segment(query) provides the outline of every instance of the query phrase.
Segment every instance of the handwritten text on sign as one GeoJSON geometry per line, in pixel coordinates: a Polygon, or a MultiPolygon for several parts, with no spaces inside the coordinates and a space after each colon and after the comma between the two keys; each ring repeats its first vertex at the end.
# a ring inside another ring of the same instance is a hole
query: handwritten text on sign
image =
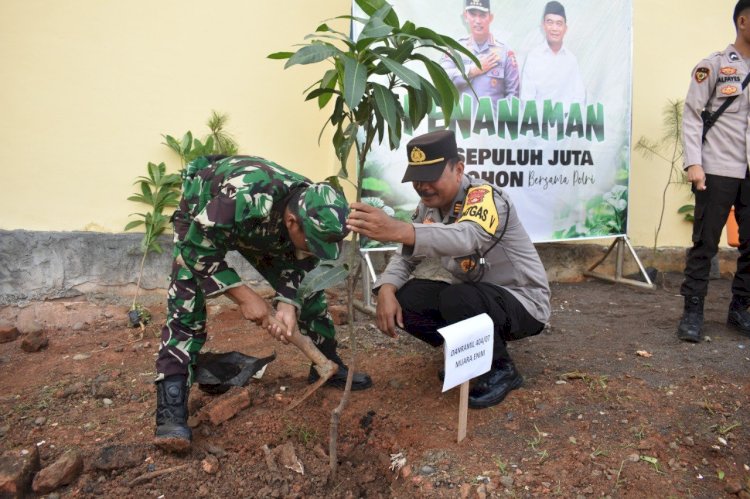
{"type": "Polygon", "coordinates": [[[444,392],[490,370],[492,358],[494,337],[493,333],[494,327],[491,318],[486,314],[481,314],[476,316],[445,327],[438,330],[445,340],[445,377],[443,387],[444,392]]]}

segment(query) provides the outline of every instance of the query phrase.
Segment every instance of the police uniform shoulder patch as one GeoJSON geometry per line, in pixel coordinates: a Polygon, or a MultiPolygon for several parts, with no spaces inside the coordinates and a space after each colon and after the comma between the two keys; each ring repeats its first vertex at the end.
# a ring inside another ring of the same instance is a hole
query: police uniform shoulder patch
{"type": "Polygon", "coordinates": [[[499,216],[494,199],[494,193],[492,187],[488,185],[482,185],[470,188],[467,193],[464,204],[461,216],[457,222],[474,222],[481,226],[487,233],[494,235],[499,223],[499,216]]]}
{"type": "Polygon", "coordinates": [[[694,77],[697,83],[701,83],[707,79],[710,74],[710,69],[706,67],[700,67],[695,70],[694,77]]]}

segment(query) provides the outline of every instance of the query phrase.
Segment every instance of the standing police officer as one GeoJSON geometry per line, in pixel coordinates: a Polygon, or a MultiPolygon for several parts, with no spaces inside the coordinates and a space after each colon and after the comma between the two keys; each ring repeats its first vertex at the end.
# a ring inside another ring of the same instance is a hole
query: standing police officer
{"type": "Polygon", "coordinates": [[[402,243],[399,254],[394,255],[373,288],[377,296],[377,325],[380,330],[395,338],[395,325],[435,347],[444,342],[437,329],[486,312],[493,320],[495,333],[492,369],[475,380],[469,395],[469,405],[477,409],[499,404],[510,391],[519,387],[523,380],[506,349],[506,342],[539,333],[550,316],[550,292],[544,267],[507,194],[480,180],[464,175],[464,160],[459,156],[454,132],[446,130],[428,133],[414,138],[407,144],[408,166],[403,182],[411,181],[421,200],[410,224],[390,217],[381,210],[362,203],[352,203],[347,225],[349,229],[375,240],[402,243]],[[440,257],[443,267],[453,275],[453,283],[410,278],[420,260],[427,257],[440,257]]]}
{"type": "MultiPolygon", "coordinates": [[[[505,44],[497,40],[489,30],[494,17],[490,10],[490,0],[466,0],[466,5],[464,11],[464,18],[470,30],[470,36],[462,38],[458,41],[472,52],[481,63],[481,67],[477,67],[468,57],[461,55],[467,77],[478,97],[490,96],[493,104],[499,99],[519,95],[519,89],[520,85],[518,65],[513,51],[505,44]]],[[[459,70],[450,58],[444,56],[441,63],[459,92],[470,92],[468,84],[459,70]]]]}
{"type": "MultiPolygon", "coordinates": [[[[156,364],[157,376],[156,445],[170,451],[184,451],[190,447],[192,435],[187,423],[187,403],[196,357],[206,340],[206,299],[224,293],[238,304],[244,317],[268,329],[272,335],[283,341],[296,325],[316,343],[321,352],[339,365],[339,370],[326,384],[343,388],[348,370],[336,352],[335,332],[323,290],[301,301],[296,291],[304,275],[318,264],[318,258],[332,260],[338,257],[342,240],[347,233],[344,224],[348,209],[345,196],[326,183],[315,183],[270,161],[249,156],[199,158],[188,164],[183,173],[182,198],[173,216],[174,230],[174,259],[168,295],[168,317],[161,334],[161,344],[156,364]],[[263,298],[242,283],[238,274],[225,261],[226,252],[236,249],[277,291],[275,316],[287,329],[269,325],[273,310],[263,298]]],[[[352,390],[362,390],[372,385],[368,375],[357,373],[353,379],[352,390]]],[[[311,367],[308,382],[317,381],[318,373],[311,367]]]]}
{"type": "Polygon", "coordinates": [[[748,174],[748,162],[750,158],[748,121],[750,114],[750,102],[742,84],[750,68],[750,0],[740,0],[735,7],[733,17],[737,39],[722,52],[716,52],[699,62],[693,71],[683,116],[683,135],[686,171],[695,195],[695,216],[692,239],[694,244],[688,253],[681,293],[685,299],[684,311],[676,335],[682,340],[698,343],[702,338],[704,300],[707,292],[711,258],[717,253],[721,232],[726,222],[730,209],[734,205],[739,228],[740,245],[736,271],[732,286],[733,296],[728,311],[728,325],[750,337],[750,314],[747,310],[750,300],[750,178],[748,174]],[[704,136],[702,114],[715,112],[728,99],[734,99],[704,136]]]}

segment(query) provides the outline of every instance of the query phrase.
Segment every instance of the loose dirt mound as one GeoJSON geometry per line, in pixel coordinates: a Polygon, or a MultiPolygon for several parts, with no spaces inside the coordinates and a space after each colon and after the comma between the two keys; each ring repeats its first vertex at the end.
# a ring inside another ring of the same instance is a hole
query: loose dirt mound
{"type": "MultiPolygon", "coordinates": [[[[22,337],[0,345],[0,444],[12,456],[37,444],[43,468],[71,449],[82,450],[84,469],[75,481],[56,490],[61,497],[477,497],[604,496],[621,497],[718,496],[734,494],[750,498],[750,340],[724,327],[731,283],[713,280],[708,300],[706,329],[711,341],[696,345],[679,342],[673,333],[683,304],[677,290],[679,275],[668,275],[656,292],[593,281],[553,285],[553,315],[550,327],[538,336],[510,344],[511,352],[527,381],[498,407],[469,413],[469,434],[462,444],[456,443],[458,389],[443,394],[437,376],[443,354],[404,335],[396,341],[378,333],[367,316],[357,317],[357,364],[374,378],[372,390],[354,393],[340,424],[338,478],[330,484],[327,458],[330,415],[341,393],[324,387],[294,412],[283,411],[305,388],[309,363],[295,348],[276,343],[241,319],[232,306],[212,307],[207,348],[216,351],[239,351],[258,357],[278,353],[262,378],[248,385],[251,405],[216,427],[206,417],[195,429],[193,450],[183,457],[165,454],[151,446],[155,397],[152,382],[162,311],[152,309],[154,321],[144,332],[115,325],[126,312],[102,322],[84,321],[80,327],[45,331],[50,345],[37,353],[21,351],[22,337]]],[[[213,401],[212,397],[193,388],[190,403],[194,413],[213,401]]],[[[341,356],[350,360],[354,350],[345,325],[340,327],[341,356]]]]}

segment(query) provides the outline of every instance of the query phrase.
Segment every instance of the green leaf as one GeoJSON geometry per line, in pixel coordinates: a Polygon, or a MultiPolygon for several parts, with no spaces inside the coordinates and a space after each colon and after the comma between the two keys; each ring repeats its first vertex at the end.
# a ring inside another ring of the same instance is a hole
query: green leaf
{"type": "Polygon", "coordinates": [[[696,207],[692,204],[686,204],[677,209],[677,213],[681,214],[688,213],[692,213],[696,207]]]}
{"type": "MultiPolygon", "coordinates": [[[[372,16],[381,9],[390,6],[385,0],[355,0],[357,5],[369,16],[372,16]]],[[[387,15],[383,17],[384,22],[394,27],[398,27],[399,21],[395,11],[391,8],[387,15]]]]}
{"type": "Polygon", "coordinates": [[[134,195],[132,195],[127,198],[127,200],[135,202],[148,204],[146,200],[142,195],[138,194],[134,195]]]}
{"type": "Polygon", "coordinates": [[[324,180],[330,184],[336,189],[341,192],[345,191],[344,190],[341,184],[338,176],[330,176],[324,179],[324,180]]]}
{"type": "Polygon", "coordinates": [[[169,135],[165,135],[167,136],[162,136],[165,138],[167,146],[174,151],[179,155],[181,154],[181,150],[180,145],[177,140],[173,137],[169,135]]]}
{"type": "Polygon", "coordinates": [[[316,63],[341,53],[339,49],[332,45],[325,43],[313,43],[303,47],[291,56],[284,66],[285,69],[296,64],[307,64],[316,63]]]}
{"type": "Polygon", "coordinates": [[[386,36],[392,32],[393,28],[389,25],[383,22],[383,20],[377,17],[372,17],[368,23],[364,27],[357,40],[357,49],[360,50],[366,46],[368,41],[376,40],[386,36]]]}
{"type": "MultiPolygon", "coordinates": [[[[323,77],[320,84],[320,88],[335,89],[336,83],[338,80],[338,72],[334,69],[326,71],[323,77]]],[[[318,103],[320,110],[327,105],[327,104],[333,96],[333,93],[329,94],[322,94],[318,99],[318,103]]]]}
{"type": "Polygon", "coordinates": [[[144,220],[135,220],[130,222],[125,226],[124,231],[127,231],[144,224],[144,220]]]}
{"type": "Polygon", "coordinates": [[[327,261],[321,261],[316,268],[306,274],[297,290],[297,299],[303,301],[313,295],[313,294],[338,285],[346,279],[349,273],[349,268],[347,264],[340,265],[335,262],[327,261]]]}
{"type": "Polygon", "coordinates": [[[396,102],[394,97],[390,90],[382,85],[376,83],[372,83],[373,92],[377,109],[382,116],[384,118],[390,129],[396,129],[396,122],[398,119],[396,102]]]}
{"type": "Polygon", "coordinates": [[[311,100],[324,95],[328,95],[328,98],[333,97],[331,96],[337,92],[333,89],[325,88],[317,88],[308,93],[306,97],[305,96],[305,101],[311,100]]]}
{"type": "Polygon", "coordinates": [[[458,102],[459,96],[455,86],[443,68],[422,54],[418,54],[414,56],[422,61],[427,69],[431,79],[440,96],[439,104],[443,110],[444,118],[446,122],[450,121],[450,117],[455,104],[458,102]]]}
{"type": "Polygon", "coordinates": [[[141,182],[140,185],[141,190],[143,198],[144,198],[146,203],[149,204],[153,204],[153,196],[149,186],[146,182],[141,182]]]}
{"type": "Polygon", "coordinates": [[[414,42],[410,40],[406,40],[395,47],[395,50],[392,50],[392,53],[388,55],[390,59],[403,64],[408,58],[413,56],[415,46],[414,42]]]}
{"type": "Polygon", "coordinates": [[[362,99],[365,89],[367,81],[367,76],[366,67],[351,57],[344,57],[344,98],[347,104],[350,109],[355,109],[362,99]]]}
{"type": "Polygon", "coordinates": [[[417,89],[421,88],[421,77],[415,72],[407,68],[396,61],[386,57],[380,59],[384,65],[407,85],[417,89]]]}
{"type": "Polygon", "coordinates": [[[270,59],[279,60],[288,59],[295,53],[291,52],[286,51],[288,52],[276,52],[268,55],[267,58],[270,59]]]}
{"type": "Polygon", "coordinates": [[[193,142],[192,133],[188,130],[183,137],[180,146],[180,150],[182,155],[187,155],[190,151],[192,147],[193,142]]]}

